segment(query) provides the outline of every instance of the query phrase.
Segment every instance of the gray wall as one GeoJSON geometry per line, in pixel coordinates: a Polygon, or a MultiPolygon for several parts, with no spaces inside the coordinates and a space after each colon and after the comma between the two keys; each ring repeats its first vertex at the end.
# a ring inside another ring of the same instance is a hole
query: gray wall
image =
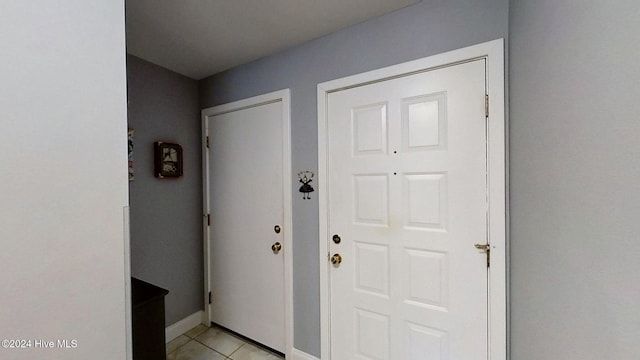
{"type": "MultiPolygon", "coordinates": [[[[640,194],[640,155],[639,86],[640,71],[639,4],[634,0],[607,2],[588,1],[572,2],[511,0],[509,18],[510,178],[511,222],[510,257],[511,359],[633,359],[640,351],[640,314],[637,310],[640,288],[637,278],[640,271],[639,212],[640,194]]],[[[293,173],[307,169],[317,171],[316,83],[333,79],[497,38],[507,37],[507,1],[423,3],[336,33],[287,51],[200,81],[200,106],[204,108],[284,88],[292,89],[293,173]]],[[[302,201],[294,188],[294,265],[295,347],[319,355],[317,199],[302,201]]],[[[200,265],[194,274],[201,277],[200,265]]],[[[181,265],[167,271],[173,274],[181,265]]],[[[149,218],[147,224],[159,224],[149,218]]]]}
{"type": "Polygon", "coordinates": [[[511,355],[514,360],[563,359],[637,359],[640,355],[640,24],[640,2],[633,0],[602,1],[512,0],[510,8],[510,58],[511,294],[511,355]]]}
{"type": "Polygon", "coordinates": [[[200,118],[198,102],[198,87],[196,81],[130,55],[127,57],[128,87],[128,105],[129,127],[134,129],[134,160],[135,179],[129,183],[131,215],[131,267],[133,276],[165,288],[170,291],[166,298],[166,324],[170,325],[203,308],[202,187],[200,118]],[[182,144],[184,160],[184,175],[176,179],[156,179],[153,174],[153,142],[158,140],[182,144]]]}
{"type": "MultiPolygon", "coordinates": [[[[200,106],[204,108],[285,88],[291,88],[293,169],[294,176],[301,170],[317,171],[317,128],[316,87],[318,83],[495,39],[507,37],[508,8],[506,0],[485,0],[479,1],[451,0],[447,1],[427,1],[340,31],[292,49],[211,77],[200,82],[200,106]]],[[[320,354],[320,341],[318,251],[318,210],[317,195],[312,194],[312,200],[303,201],[297,190],[299,184],[295,177],[293,193],[294,319],[295,347],[315,355],[320,354]]]]}

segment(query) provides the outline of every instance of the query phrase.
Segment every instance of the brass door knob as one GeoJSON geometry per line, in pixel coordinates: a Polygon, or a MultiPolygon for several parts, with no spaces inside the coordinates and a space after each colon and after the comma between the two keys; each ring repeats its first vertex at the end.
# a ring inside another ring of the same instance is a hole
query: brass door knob
{"type": "Polygon", "coordinates": [[[277,242],[273,244],[271,248],[274,254],[278,254],[281,250],[282,248],[282,244],[278,242],[277,242]]]}
{"type": "Polygon", "coordinates": [[[340,254],[334,254],[331,258],[330,260],[332,264],[337,265],[338,265],[342,262],[342,258],[340,254]]]}

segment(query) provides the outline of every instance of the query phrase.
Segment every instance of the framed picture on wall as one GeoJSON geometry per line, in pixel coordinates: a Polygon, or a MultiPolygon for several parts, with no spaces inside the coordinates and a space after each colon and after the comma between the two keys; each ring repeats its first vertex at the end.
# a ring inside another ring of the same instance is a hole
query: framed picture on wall
{"type": "Polygon", "coordinates": [[[183,164],[182,147],[178,144],[159,141],[154,142],[154,175],[158,178],[173,178],[183,176],[183,164]]]}

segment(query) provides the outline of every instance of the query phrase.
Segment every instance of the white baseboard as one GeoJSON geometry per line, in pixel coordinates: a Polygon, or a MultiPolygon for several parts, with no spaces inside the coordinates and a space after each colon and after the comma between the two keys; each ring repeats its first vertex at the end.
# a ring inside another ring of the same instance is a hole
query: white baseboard
{"type": "Polygon", "coordinates": [[[319,360],[319,358],[313,356],[307,353],[294,348],[292,351],[292,360],[319,360]]]}
{"type": "Polygon", "coordinates": [[[169,326],[165,330],[165,337],[167,343],[200,324],[205,324],[204,317],[204,311],[199,311],[169,326]]]}

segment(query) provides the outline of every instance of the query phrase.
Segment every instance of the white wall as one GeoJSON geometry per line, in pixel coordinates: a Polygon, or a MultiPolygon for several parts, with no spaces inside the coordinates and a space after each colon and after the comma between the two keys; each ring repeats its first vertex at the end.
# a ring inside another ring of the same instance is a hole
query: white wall
{"type": "Polygon", "coordinates": [[[565,360],[640,359],[640,45],[640,2],[633,0],[600,1],[596,0],[512,0],[510,5],[510,86],[511,275],[511,358],[515,360],[561,359],[565,360]]]}
{"type": "Polygon", "coordinates": [[[20,350],[0,348],[0,359],[124,359],[126,346],[125,293],[125,255],[123,208],[128,203],[127,176],[125,44],[123,1],[104,0],[0,1],[0,168],[0,339],[32,339],[32,348],[20,350]],[[76,349],[50,349],[34,348],[36,340],[77,340],[76,349]]]}

